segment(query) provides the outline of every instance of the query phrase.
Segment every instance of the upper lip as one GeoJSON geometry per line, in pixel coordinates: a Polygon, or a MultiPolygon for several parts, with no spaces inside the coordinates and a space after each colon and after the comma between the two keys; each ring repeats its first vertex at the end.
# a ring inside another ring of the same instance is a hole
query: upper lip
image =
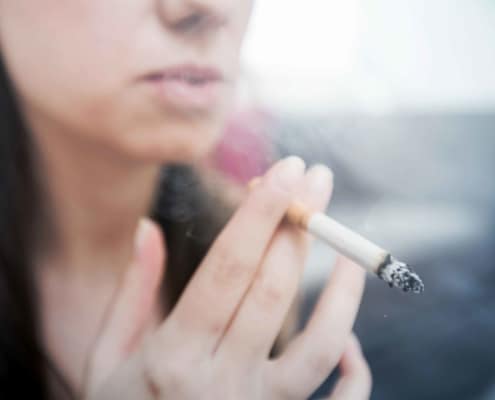
{"type": "Polygon", "coordinates": [[[223,75],[219,69],[211,66],[204,66],[188,63],[190,64],[184,64],[168,67],[161,70],[158,70],[145,76],[148,79],[158,80],[167,79],[181,79],[189,81],[205,82],[212,81],[219,81],[224,79],[223,75]]]}

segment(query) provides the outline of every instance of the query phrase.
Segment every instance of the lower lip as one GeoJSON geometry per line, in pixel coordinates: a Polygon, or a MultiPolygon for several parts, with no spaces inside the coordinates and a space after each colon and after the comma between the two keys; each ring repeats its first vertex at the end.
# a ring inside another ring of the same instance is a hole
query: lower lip
{"type": "Polygon", "coordinates": [[[169,106],[184,110],[208,110],[214,108],[218,103],[221,97],[222,81],[218,80],[213,80],[198,84],[193,84],[181,79],[166,79],[150,80],[157,92],[159,100],[169,106]]]}

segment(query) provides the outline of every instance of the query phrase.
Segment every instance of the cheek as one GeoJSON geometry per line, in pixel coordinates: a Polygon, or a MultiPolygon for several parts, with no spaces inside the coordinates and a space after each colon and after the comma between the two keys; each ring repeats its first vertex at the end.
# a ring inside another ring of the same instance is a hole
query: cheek
{"type": "MultiPolygon", "coordinates": [[[[126,75],[125,47],[133,33],[132,28],[136,26],[135,8],[126,7],[126,15],[119,15],[118,0],[74,0],[70,1],[42,0],[34,2],[30,0],[2,1],[0,11],[0,29],[1,51],[12,79],[21,98],[25,104],[48,113],[73,118],[75,111],[91,99],[110,97],[126,75]]],[[[133,1],[138,4],[143,2],[133,1]]]]}

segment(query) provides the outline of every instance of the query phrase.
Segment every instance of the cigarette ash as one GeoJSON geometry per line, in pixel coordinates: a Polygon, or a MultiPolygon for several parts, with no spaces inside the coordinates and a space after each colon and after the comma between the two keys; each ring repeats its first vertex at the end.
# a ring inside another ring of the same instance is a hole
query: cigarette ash
{"type": "Polygon", "coordinates": [[[392,287],[396,287],[401,289],[406,292],[420,293],[424,291],[424,285],[420,277],[413,271],[411,267],[406,264],[395,259],[389,255],[378,271],[377,275],[392,287]]]}

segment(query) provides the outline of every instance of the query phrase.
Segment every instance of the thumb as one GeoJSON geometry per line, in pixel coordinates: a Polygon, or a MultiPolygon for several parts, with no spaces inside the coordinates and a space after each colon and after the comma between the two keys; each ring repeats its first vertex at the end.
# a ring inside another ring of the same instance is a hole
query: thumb
{"type": "Polygon", "coordinates": [[[135,238],[135,245],[133,259],[124,276],[113,303],[110,307],[107,319],[99,336],[87,366],[86,375],[86,391],[90,392],[98,387],[115,369],[122,362],[138,347],[149,323],[155,306],[157,296],[164,272],[165,256],[164,242],[160,228],[149,219],[143,218],[139,223],[135,238]]]}

